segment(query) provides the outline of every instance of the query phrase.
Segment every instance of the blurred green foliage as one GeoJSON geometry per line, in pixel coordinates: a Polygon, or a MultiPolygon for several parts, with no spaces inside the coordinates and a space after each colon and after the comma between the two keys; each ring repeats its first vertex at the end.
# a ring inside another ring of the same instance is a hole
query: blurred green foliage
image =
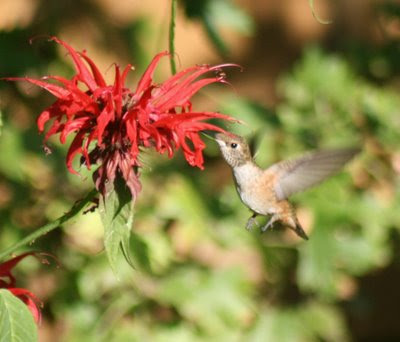
{"type": "Polygon", "coordinates": [[[184,0],[182,1],[187,17],[189,18],[196,19],[200,21],[210,41],[221,55],[226,58],[229,54],[229,48],[221,35],[220,28],[225,26],[235,30],[239,33],[249,35],[253,33],[254,29],[254,24],[252,18],[249,16],[233,2],[229,0],[184,0]]]}
{"type": "MultiPolygon", "coordinates": [[[[180,155],[171,160],[151,153],[145,153],[141,178],[143,189],[137,201],[130,244],[135,266],[133,271],[123,259],[115,261],[119,277],[113,274],[103,250],[101,221],[98,212],[89,212],[27,247],[54,253],[60,261],[61,268],[19,265],[18,281],[44,300],[44,323],[40,330],[44,341],[251,341],[344,341],[357,339],[354,321],[363,322],[362,329],[368,329],[365,317],[374,317],[376,299],[363,292],[363,278],[394,267],[397,272],[399,267],[400,216],[399,163],[400,102],[397,64],[398,41],[388,40],[379,47],[356,41],[349,49],[325,49],[319,44],[302,49],[290,69],[282,73],[276,86],[279,99],[277,106],[270,106],[238,93],[218,93],[217,106],[220,111],[242,120],[246,124],[226,127],[253,140],[259,165],[264,166],[313,148],[358,145],[363,147],[363,152],[344,172],[312,190],[294,197],[300,219],[311,237],[305,243],[286,230],[278,228],[262,235],[256,230],[249,232],[243,229],[249,213],[237,197],[227,166],[223,163],[213,142],[207,141],[205,172],[190,168],[180,155]],[[385,73],[376,73],[376,55],[382,63],[385,73]]],[[[58,217],[92,187],[90,172],[84,171],[81,178],[67,173],[64,163],[66,147],[52,141],[53,154],[45,157],[35,125],[35,117],[53,100],[49,96],[32,88],[24,89],[19,85],[2,82],[0,88],[2,119],[0,142],[0,247],[5,248],[41,225],[58,217]]],[[[40,41],[29,47],[27,39],[39,34],[58,34],[68,22],[66,15],[59,23],[54,20],[64,12],[93,22],[98,31],[96,44],[135,64],[140,72],[151,57],[143,47],[152,39],[158,39],[149,17],[139,17],[124,25],[114,25],[111,20],[101,20],[104,15],[95,1],[80,1],[73,6],[67,1],[39,2],[41,11],[29,27],[0,32],[0,72],[1,76],[46,75],[50,71],[66,76],[72,72],[70,66],[51,43],[40,41]]],[[[256,34],[258,23],[236,4],[227,0],[181,1],[180,6],[187,18],[199,20],[221,55],[229,53],[219,26],[225,24],[242,33],[256,34]]],[[[383,11],[398,19],[398,6],[391,2],[383,11]]],[[[399,272],[389,280],[398,285],[399,272]]],[[[231,84],[240,83],[241,73],[231,84]]],[[[396,294],[385,293],[391,297],[396,304],[396,294]]]]}

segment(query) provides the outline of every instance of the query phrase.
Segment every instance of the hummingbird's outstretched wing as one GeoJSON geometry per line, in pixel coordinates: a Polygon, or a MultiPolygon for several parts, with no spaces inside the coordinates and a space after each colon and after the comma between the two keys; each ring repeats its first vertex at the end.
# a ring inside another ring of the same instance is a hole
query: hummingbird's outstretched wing
{"type": "Polygon", "coordinates": [[[325,179],[339,171],[343,165],[355,155],[360,152],[360,148],[348,148],[344,149],[323,150],[310,153],[296,159],[283,161],[273,165],[265,171],[271,172],[277,175],[275,190],[278,200],[282,200],[287,198],[293,194],[302,191],[319,183],[325,179]]]}

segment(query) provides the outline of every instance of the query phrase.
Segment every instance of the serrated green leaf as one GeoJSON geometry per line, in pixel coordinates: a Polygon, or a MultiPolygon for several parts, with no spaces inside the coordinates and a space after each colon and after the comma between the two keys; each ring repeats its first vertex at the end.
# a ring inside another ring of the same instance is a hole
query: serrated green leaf
{"type": "Polygon", "coordinates": [[[32,315],[26,305],[9,291],[3,288],[0,292],[0,342],[24,342],[37,341],[38,338],[37,333],[37,328],[32,315]]]}
{"type": "Polygon", "coordinates": [[[104,229],[104,245],[109,262],[114,273],[117,274],[119,256],[123,255],[128,263],[132,265],[130,258],[129,244],[134,214],[134,202],[127,186],[118,178],[106,191],[106,195],[100,198],[99,211],[104,229]]]}
{"type": "Polygon", "coordinates": [[[130,250],[135,259],[135,265],[137,265],[142,269],[146,270],[147,272],[151,272],[152,270],[150,260],[150,252],[149,247],[145,240],[140,236],[139,235],[132,232],[131,236],[130,237],[130,245],[131,249],[130,250]]]}

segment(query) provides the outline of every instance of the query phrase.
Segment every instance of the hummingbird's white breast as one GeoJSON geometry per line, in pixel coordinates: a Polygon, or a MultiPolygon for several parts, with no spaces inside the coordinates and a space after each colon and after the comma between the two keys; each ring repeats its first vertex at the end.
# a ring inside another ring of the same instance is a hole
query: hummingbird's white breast
{"type": "Polygon", "coordinates": [[[264,215],[273,214],[275,211],[273,203],[269,197],[267,189],[265,189],[265,184],[263,175],[264,171],[255,164],[251,162],[249,162],[233,168],[233,173],[238,193],[243,203],[255,212],[264,215]]]}

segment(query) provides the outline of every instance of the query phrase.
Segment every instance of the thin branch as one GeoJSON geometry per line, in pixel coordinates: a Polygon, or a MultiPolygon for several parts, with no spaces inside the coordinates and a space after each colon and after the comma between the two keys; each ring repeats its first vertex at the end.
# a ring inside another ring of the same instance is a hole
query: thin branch
{"type": "Polygon", "coordinates": [[[35,231],[13,245],[1,252],[0,253],[0,260],[4,259],[19,248],[25,245],[31,244],[37,239],[55,229],[60,226],[67,221],[75,216],[94,198],[98,191],[94,189],[84,198],[76,202],[69,212],[68,212],[54,221],[47,224],[35,230],[35,231]]]}
{"type": "Polygon", "coordinates": [[[332,20],[325,20],[319,17],[320,16],[316,13],[314,5],[314,0],[309,0],[309,5],[311,9],[312,13],[312,14],[317,21],[322,24],[331,24],[332,22],[332,20]]]}
{"type": "Polygon", "coordinates": [[[176,16],[177,0],[171,0],[171,16],[169,28],[169,51],[171,55],[170,58],[170,62],[171,72],[173,75],[176,74],[176,70],[175,51],[175,22],[176,16]]]}

